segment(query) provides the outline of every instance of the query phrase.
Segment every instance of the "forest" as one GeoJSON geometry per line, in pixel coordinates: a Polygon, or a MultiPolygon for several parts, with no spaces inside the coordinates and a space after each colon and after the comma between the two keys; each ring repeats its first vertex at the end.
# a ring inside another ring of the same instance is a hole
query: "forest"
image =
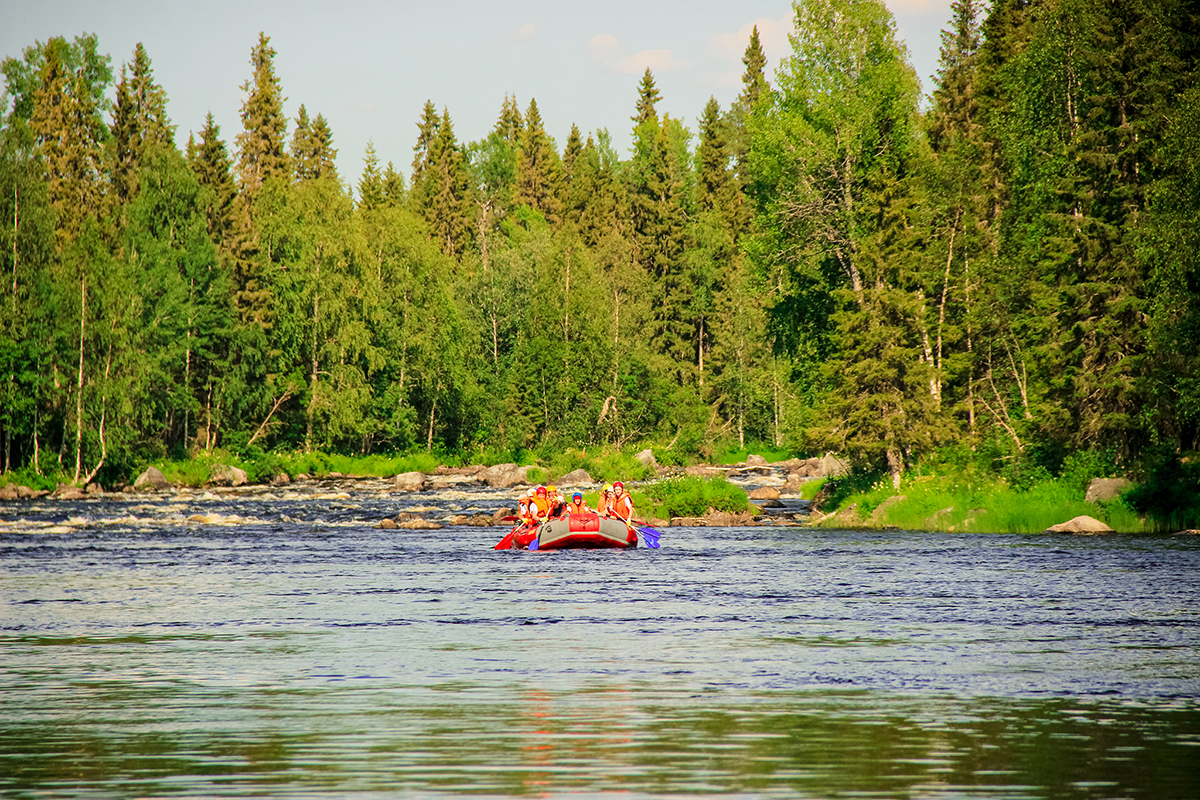
{"type": "Polygon", "coordinates": [[[712,98],[693,121],[659,113],[660,92],[649,69],[630,93],[632,148],[619,153],[606,128],[573,129],[561,146],[545,132],[537,100],[506,96],[491,133],[476,142],[457,139],[450,110],[431,100],[417,110],[412,164],[383,164],[368,144],[359,176],[337,174],[335,132],[317,109],[287,119],[268,35],[250,44],[240,131],[222,132],[212,119],[171,121],[148,53],[140,44],[116,70],[94,35],[52,38],[4,61],[0,167],[0,467],[74,482],[125,482],[141,464],[214,452],[436,453],[462,460],[525,460],[569,448],[599,451],[652,445],[660,462],[679,464],[757,445],[807,456],[834,450],[895,485],[925,461],[960,452],[1019,483],[1027,475],[1056,473],[1072,454],[1091,453],[1119,471],[1163,469],[1194,457],[1200,435],[1200,12],[1182,0],[956,0],[942,43],[935,91],[926,99],[883,0],[796,0],[791,52],[770,76],[756,30],[745,49],[741,92],[727,109],[712,98]]]}

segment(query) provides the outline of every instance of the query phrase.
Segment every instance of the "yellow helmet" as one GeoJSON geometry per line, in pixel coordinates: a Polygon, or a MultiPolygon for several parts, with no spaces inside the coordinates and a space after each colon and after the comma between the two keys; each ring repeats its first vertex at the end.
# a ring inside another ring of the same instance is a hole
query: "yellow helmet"
{"type": "Polygon", "coordinates": [[[553,493],[557,493],[558,489],[556,485],[551,485],[547,487],[548,492],[553,493]]]}
{"type": "Polygon", "coordinates": [[[614,488],[612,484],[606,484],[603,488],[603,492],[607,494],[613,492],[614,488]]]}

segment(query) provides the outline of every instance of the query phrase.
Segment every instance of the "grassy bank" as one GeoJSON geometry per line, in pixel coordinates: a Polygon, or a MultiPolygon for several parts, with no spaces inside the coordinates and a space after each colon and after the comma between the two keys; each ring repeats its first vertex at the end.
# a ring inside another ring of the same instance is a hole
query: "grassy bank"
{"type": "Polygon", "coordinates": [[[1117,532],[1134,533],[1166,532],[1200,527],[1200,510],[1193,506],[1139,510],[1138,505],[1143,490],[1140,486],[1108,502],[1094,503],[1084,500],[1086,488],[1063,478],[1046,480],[1018,490],[1002,479],[994,476],[963,472],[948,474],[912,476],[902,482],[899,492],[893,490],[890,481],[879,481],[865,488],[825,489],[828,496],[822,508],[836,512],[817,523],[824,526],[854,525],[868,527],[896,527],[904,529],[967,532],[1034,533],[1084,514],[1100,520],[1117,532]]]}

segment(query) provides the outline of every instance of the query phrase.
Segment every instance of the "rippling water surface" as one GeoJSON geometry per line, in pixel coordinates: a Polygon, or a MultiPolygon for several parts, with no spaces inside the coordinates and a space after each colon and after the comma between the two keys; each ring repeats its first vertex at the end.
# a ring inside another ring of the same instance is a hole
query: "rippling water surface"
{"type": "Polygon", "coordinates": [[[0,794],[6,797],[297,797],[586,795],[790,797],[1184,798],[1200,796],[1200,543],[1196,537],[1096,537],[973,535],[766,528],[665,528],[660,550],[530,553],[492,551],[504,528],[374,529],[377,519],[414,507],[431,517],[493,510],[507,499],[485,489],[392,496],[381,483],[290,490],[12,504],[0,507],[0,794]]]}

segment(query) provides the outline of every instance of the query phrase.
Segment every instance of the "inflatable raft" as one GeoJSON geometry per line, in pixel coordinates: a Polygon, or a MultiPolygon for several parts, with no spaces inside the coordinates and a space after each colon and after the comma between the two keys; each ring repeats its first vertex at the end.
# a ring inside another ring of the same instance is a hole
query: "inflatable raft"
{"type": "Polygon", "coordinates": [[[537,528],[537,536],[528,545],[528,549],[546,550],[563,549],[631,548],[637,546],[638,535],[636,530],[620,520],[600,516],[594,512],[573,514],[546,522],[537,528]]]}

